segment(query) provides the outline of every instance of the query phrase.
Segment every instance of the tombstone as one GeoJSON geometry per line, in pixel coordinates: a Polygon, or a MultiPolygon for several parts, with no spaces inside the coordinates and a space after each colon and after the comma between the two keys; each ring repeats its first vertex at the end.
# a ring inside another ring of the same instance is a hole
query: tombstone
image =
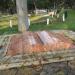
{"type": "Polygon", "coordinates": [[[63,17],[63,21],[64,23],[68,15],[66,10],[65,12],[64,10],[63,17]]]}
{"type": "Polygon", "coordinates": [[[49,25],[49,18],[47,18],[47,25],[49,25]]]}
{"type": "Polygon", "coordinates": [[[30,28],[30,19],[28,17],[28,23],[30,28]]]}
{"type": "Polygon", "coordinates": [[[63,22],[65,22],[65,14],[63,13],[62,19],[63,17],[63,22]]]}
{"type": "Polygon", "coordinates": [[[11,29],[12,27],[12,20],[10,18],[10,24],[9,25],[11,29]]]}

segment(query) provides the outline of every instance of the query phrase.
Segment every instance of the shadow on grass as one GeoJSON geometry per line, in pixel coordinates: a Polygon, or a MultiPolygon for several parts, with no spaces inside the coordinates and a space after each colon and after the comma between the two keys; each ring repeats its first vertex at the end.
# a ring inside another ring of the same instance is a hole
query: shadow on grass
{"type": "Polygon", "coordinates": [[[7,34],[13,34],[18,33],[18,29],[17,25],[14,25],[12,28],[8,27],[0,29],[0,35],[7,34]]]}
{"type": "Polygon", "coordinates": [[[32,31],[45,30],[71,30],[75,31],[75,25],[74,24],[70,24],[61,22],[57,23],[52,23],[48,25],[45,23],[39,23],[31,24],[30,29],[28,30],[32,31]]]}

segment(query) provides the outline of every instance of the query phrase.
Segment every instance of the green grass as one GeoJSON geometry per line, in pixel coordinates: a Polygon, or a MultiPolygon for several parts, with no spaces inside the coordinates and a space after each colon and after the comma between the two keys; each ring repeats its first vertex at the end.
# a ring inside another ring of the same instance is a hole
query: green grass
{"type": "Polygon", "coordinates": [[[45,21],[45,23],[36,23],[31,25],[30,28],[31,31],[44,30],[51,30],[56,29],[54,30],[60,29],[58,30],[62,29],[67,30],[71,30],[75,31],[75,10],[68,10],[68,16],[65,22],[55,22],[51,23],[48,25],[47,26],[45,21]]]}
{"type": "MultiPolygon", "coordinates": [[[[61,22],[59,21],[59,22],[52,22],[52,23],[50,23],[49,25],[46,25],[46,22],[41,22],[41,23],[38,23],[40,21],[47,18],[47,17],[42,17],[42,16],[35,16],[30,18],[31,19],[31,25],[29,29],[30,31],[38,31],[38,30],[58,30],[58,29],[61,30],[61,29],[64,29],[64,30],[72,30],[75,31],[75,10],[68,10],[68,17],[67,20],[65,22],[61,22]],[[37,22],[37,23],[36,23],[37,22]]],[[[17,16],[16,15],[13,15],[12,17],[11,15],[7,17],[5,15],[2,15],[0,16],[0,35],[2,35],[2,34],[14,34],[14,33],[18,33],[18,22],[17,22],[17,16]],[[10,16],[11,16],[13,23],[13,28],[12,29],[9,27],[9,20],[10,20],[10,16]],[[3,18],[2,18],[3,17],[3,18]]]]}
{"type": "Polygon", "coordinates": [[[11,16],[13,15],[8,16],[6,15],[7,16],[4,15],[0,17],[0,35],[5,34],[13,34],[18,32],[17,22],[17,18],[16,15],[11,16]],[[9,21],[11,17],[13,23],[13,27],[11,29],[9,26],[9,21]]]}
{"type": "Polygon", "coordinates": [[[7,27],[3,27],[5,28],[0,29],[0,35],[9,34],[13,34],[18,33],[18,28],[15,24],[13,27],[14,28],[7,27]]]}

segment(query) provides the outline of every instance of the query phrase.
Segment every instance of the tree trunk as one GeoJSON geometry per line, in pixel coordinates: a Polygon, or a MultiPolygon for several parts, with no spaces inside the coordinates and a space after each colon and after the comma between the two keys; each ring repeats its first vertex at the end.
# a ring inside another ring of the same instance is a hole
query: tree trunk
{"type": "Polygon", "coordinates": [[[27,0],[16,0],[17,9],[18,17],[18,29],[20,32],[24,32],[24,31],[28,30],[29,26],[28,24],[28,20],[27,7],[27,0]]]}
{"type": "Polygon", "coordinates": [[[36,0],[33,0],[33,2],[35,9],[35,13],[37,16],[37,9],[36,4],[36,0]]]}

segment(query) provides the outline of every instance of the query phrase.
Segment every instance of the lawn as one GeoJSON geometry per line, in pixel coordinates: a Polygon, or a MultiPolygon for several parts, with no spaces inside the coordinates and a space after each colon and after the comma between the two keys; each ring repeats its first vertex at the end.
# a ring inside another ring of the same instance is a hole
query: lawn
{"type": "Polygon", "coordinates": [[[32,23],[30,27],[31,32],[32,31],[43,30],[49,30],[56,29],[54,30],[60,29],[58,30],[62,29],[67,30],[71,30],[75,31],[75,10],[68,10],[68,16],[65,22],[56,22],[50,23],[48,26],[45,21],[45,23],[32,23]]]}
{"type": "MultiPolygon", "coordinates": [[[[32,17],[30,18],[31,20],[31,24],[29,30],[32,31],[45,30],[51,30],[56,29],[54,30],[60,29],[58,30],[62,29],[67,30],[71,30],[75,31],[75,10],[68,10],[68,16],[65,22],[53,22],[48,25],[46,25],[46,22],[39,23],[41,22],[38,21],[42,21],[40,20],[45,19],[45,21],[47,17],[37,16],[32,17]]],[[[18,27],[17,16],[15,15],[11,16],[12,15],[8,16],[2,15],[0,17],[0,35],[4,34],[8,34],[17,33],[18,31],[18,27]],[[9,24],[10,16],[11,18],[13,22],[13,27],[12,30],[9,26],[9,24]]]]}
{"type": "Polygon", "coordinates": [[[17,16],[16,15],[10,16],[12,15],[5,15],[7,16],[4,15],[2,16],[0,16],[0,35],[4,34],[8,34],[17,33],[18,32],[17,21],[17,16]],[[9,21],[11,17],[13,24],[13,28],[10,28],[9,25],[9,21]]]}

